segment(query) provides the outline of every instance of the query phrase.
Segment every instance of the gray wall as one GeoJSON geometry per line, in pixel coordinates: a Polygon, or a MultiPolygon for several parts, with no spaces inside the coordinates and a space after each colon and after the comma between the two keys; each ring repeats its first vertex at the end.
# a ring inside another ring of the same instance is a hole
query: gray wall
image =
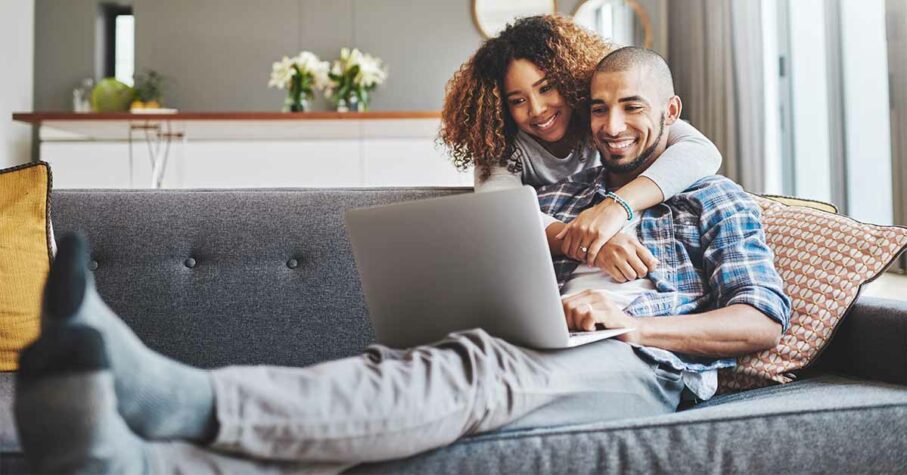
{"type": "MultiPolygon", "coordinates": [[[[445,83],[464,60],[481,44],[482,39],[471,20],[471,0],[132,0],[118,3],[132,3],[136,17],[136,71],[152,68],[171,78],[164,104],[187,111],[259,111],[280,110],[285,92],[266,88],[273,61],[309,49],[325,60],[334,60],[343,46],[357,47],[384,60],[389,68],[389,80],[374,93],[372,110],[436,110],[441,108],[445,83]]],[[[96,76],[94,19],[101,0],[36,0],[35,110],[70,110],[72,89],[82,78],[96,76]]],[[[650,12],[656,32],[656,48],[663,37],[661,23],[664,0],[639,0],[650,12]]],[[[560,0],[559,12],[571,14],[581,0],[560,0]]],[[[323,100],[318,101],[315,109],[327,109],[323,100]]]]}
{"type": "Polygon", "coordinates": [[[0,77],[0,169],[26,162],[30,159],[31,129],[29,125],[12,121],[12,113],[27,110],[32,103],[33,91],[33,52],[34,0],[1,0],[0,5],[0,55],[7,70],[0,77]]]}

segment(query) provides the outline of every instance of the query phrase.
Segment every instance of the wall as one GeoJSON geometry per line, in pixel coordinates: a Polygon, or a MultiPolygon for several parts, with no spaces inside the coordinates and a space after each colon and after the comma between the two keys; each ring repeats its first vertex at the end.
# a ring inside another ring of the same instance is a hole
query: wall
{"type": "Polygon", "coordinates": [[[34,0],[2,0],[0,4],[0,58],[3,58],[4,73],[0,75],[0,169],[29,161],[30,156],[31,134],[29,126],[11,120],[11,112],[29,110],[32,102],[34,45],[33,38],[35,7],[34,0]]]}
{"type": "MultiPolygon", "coordinates": [[[[169,106],[195,111],[254,111],[279,109],[285,93],[266,87],[272,63],[285,55],[293,55],[306,48],[324,59],[334,59],[342,46],[354,46],[383,59],[390,68],[389,82],[374,92],[374,110],[438,110],[441,106],[446,81],[483,41],[472,21],[470,0],[269,0],[263,3],[246,0],[132,0],[136,21],[136,69],[153,68],[172,78],[166,101],[169,106]]],[[[36,0],[40,35],[36,38],[36,110],[70,110],[71,89],[84,77],[91,77],[95,69],[93,20],[99,0],[36,0]]],[[[665,52],[665,0],[638,0],[649,12],[655,31],[655,48],[665,52]]],[[[558,3],[560,13],[571,14],[582,0],[563,0],[558,3]]],[[[316,102],[316,109],[327,108],[323,101],[316,102]]]]}
{"type": "MultiPolygon", "coordinates": [[[[95,62],[96,49],[99,45],[96,36],[96,23],[100,4],[105,2],[101,0],[34,0],[35,7],[34,70],[34,111],[72,111],[72,90],[79,85],[84,78],[97,78],[101,72],[101,65],[95,62]]],[[[106,3],[130,4],[128,1],[111,2],[106,3]]]]}

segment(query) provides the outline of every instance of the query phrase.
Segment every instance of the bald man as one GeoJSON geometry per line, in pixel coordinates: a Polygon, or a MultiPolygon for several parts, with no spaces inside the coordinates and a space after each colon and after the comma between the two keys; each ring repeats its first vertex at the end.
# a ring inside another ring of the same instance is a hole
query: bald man
{"type": "MultiPolygon", "coordinates": [[[[505,427],[526,428],[649,416],[674,412],[683,398],[706,399],[714,393],[717,369],[734,365],[735,356],[773,347],[788,324],[789,304],[762,233],[758,210],[739,187],[724,178],[710,176],[663,204],[629,220],[625,232],[629,248],[654,254],[660,264],[644,278],[618,283],[600,270],[563,257],[554,261],[569,327],[590,330],[598,323],[608,328],[635,328],[618,338],[559,351],[537,351],[512,345],[478,329],[456,333],[439,342],[402,351],[375,345],[362,355],[302,368],[234,367],[208,371],[184,365],[149,350],[100,299],[87,268],[87,244],[77,236],[64,236],[46,287],[41,337],[21,355],[15,413],[22,446],[31,468],[38,473],[166,473],[340,470],[355,464],[404,457],[452,443],[461,437],[505,427]]],[[[564,223],[604,199],[621,199],[608,193],[643,172],[666,149],[666,130],[679,119],[682,101],[673,94],[668,66],[654,52],[623,48],[603,59],[592,81],[591,130],[604,164],[540,191],[540,206],[564,223]]]]}

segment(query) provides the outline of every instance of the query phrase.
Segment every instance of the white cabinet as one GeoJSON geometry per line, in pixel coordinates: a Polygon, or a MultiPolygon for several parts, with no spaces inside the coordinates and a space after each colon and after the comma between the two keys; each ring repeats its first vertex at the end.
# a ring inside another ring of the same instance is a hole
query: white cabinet
{"type": "MultiPolygon", "coordinates": [[[[161,188],[228,188],[472,186],[472,173],[458,172],[436,141],[440,119],[388,119],[384,120],[326,120],[271,123],[256,121],[219,123],[211,122],[175,122],[173,128],[184,136],[171,141],[161,182],[161,188]]],[[[131,150],[129,142],[108,123],[93,136],[90,127],[80,124],[78,131],[49,121],[41,129],[41,159],[51,164],[55,188],[152,188],[152,154],[143,134],[134,134],[131,150]]]]}

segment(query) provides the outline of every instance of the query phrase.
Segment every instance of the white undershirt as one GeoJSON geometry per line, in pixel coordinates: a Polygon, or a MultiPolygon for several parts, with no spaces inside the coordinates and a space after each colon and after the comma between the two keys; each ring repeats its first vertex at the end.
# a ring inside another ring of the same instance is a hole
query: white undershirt
{"type": "MultiPolygon", "coordinates": [[[[619,308],[624,309],[641,294],[655,289],[653,282],[647,278],[638,279],[622,283],[615,280],[606,272],[599,268],[581,264],[576,269],[571,275],[561,291],[564,296],[587,290],[602,290],[607,292],[609,297],[619,308]]],[[[621,233],[635,236],[640,220],[637,215],[633,221],[629,222],[622,228],[621,233]]]]}

